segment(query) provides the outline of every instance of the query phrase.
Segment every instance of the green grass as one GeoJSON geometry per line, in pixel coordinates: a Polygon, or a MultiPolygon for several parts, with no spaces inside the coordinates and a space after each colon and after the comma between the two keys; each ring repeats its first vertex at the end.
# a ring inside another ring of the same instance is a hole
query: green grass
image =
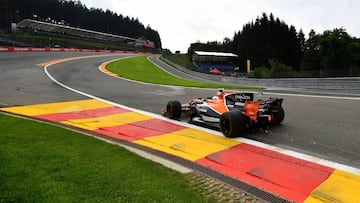
{"type": "Polygon", "coordinates": [[[138,56],[140,57],[135,57],[123,59],[116,61],[112,62],[107,65],[107,69],[112,72],[117,74],[122,77],[138,81],[149,83],[169,85],[190,87],[209,88],[215,88],[238,89],[247,89],[258,90],[263,88],[256,87],[244,86],[228,85],[212,83],[199,82],[176,77],[162,70],[147,60],[147,56],[138,56]]]}
{"type": "Polygon", "coordinates": [[[190,59],[188,55],[186,54],[173,54],[175,55],[171,55],[167,57],[167,59],[179,65],[184,67],[189,66],[192,64],[190,59]]]}
{"type": "Polygon", "coordinates": [[[55,126],[17,118],[0,114],[0,122],[2,126],[0,134],[0,202],[204,202],[209,201],[199,195],[188,187],[185,175],[179,173],[131,153],[123,148],[116,145],[109,144],[94,138],[90,137],[55,126]]]}

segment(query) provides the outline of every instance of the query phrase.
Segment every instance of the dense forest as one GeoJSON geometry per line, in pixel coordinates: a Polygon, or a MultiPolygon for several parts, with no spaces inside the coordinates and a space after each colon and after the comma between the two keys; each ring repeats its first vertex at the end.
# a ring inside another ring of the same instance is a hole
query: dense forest
{"type": "Polygon", "coordinates": [[[312,29],[306,40],[302,30],[297,31],[294,26],[289,26],[278,18],[274,18],[273,14],[268,15],[263,13],[261,17],[256,18],[255,22],[251,22],[244,25],[241,31],[235,33],[233,39],[225,38],[223,42],[192,43],[188,52],[191,55],[194,50],[231,52],[237,54],[239,57],[237,64],[245,70],[245,60],[250,59],[253,72],[251,76],[258,77],[316,77],[339,76],[360,76],[360,39],[351,36],[342,28],[336,28],[332,30],[328,30],[319,35],[312,29]]]}
{"type": "Polygon", "coordinates": [[[154,42],[157,48],[161,48],[161,40],[157,31],[152,29],[149,25],[145,27],[138,19],[131,18],[117,14],[109,10],[103,11],[102,9],[94,8],[88,8],[79,1],[69,0],[0,0],[0,30],[9,31],[11,22],[18,22],[25,18],[42,20],[64,24],[70,26],[93,30],[103,32],[135,38],[144,37],[149,40],[154,42]]]}

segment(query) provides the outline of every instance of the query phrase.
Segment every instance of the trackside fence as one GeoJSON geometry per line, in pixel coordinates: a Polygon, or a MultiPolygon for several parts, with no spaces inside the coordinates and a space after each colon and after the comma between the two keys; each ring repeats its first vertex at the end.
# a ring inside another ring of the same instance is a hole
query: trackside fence
{"type": "Polygon", "coordinates": [[[333,89],[346,90],[344,89],[353,90],[360,90],[360,77],[342,77],[320,78],[284,78],[262,79],[239,77],[224,76],[202,73],[190,70],[172,62],[164,57],[162,59],[172,66],[181,71],[197,77],[214,81],[239,85],[261,86],[266,87],[279,87],[298,88],[321,89],[333,89]]]}

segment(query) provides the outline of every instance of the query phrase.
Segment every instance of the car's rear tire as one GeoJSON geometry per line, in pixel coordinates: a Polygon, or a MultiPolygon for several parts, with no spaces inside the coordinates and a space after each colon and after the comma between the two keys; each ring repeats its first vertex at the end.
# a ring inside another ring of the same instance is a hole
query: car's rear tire
{"type": "Polygon", "coordinates": [[[248,122],[248,119],[239,111],[230,111],[223,113],[220,117],[220,129],[222,133],[223,133],[225,137],[232,138],[240,136],[240,134],[246,130],[248,122]]]}
{"type": "Polygon", "coordinates": [[[169,101],[167,104],[166,108],[166,112],[168,117],[173,119],[177,119],[180,118],[182,111],[181,107],[181,103],[178,101],[169,101]]]}
{"type": "Polygon", "coordinates": [[[273,117],[272,124],[277,125],[278,125],[284,120],[285,114],[284,110],[281,106],[278,110],[279,111],[274,114],[273,113],[273,117]]]}

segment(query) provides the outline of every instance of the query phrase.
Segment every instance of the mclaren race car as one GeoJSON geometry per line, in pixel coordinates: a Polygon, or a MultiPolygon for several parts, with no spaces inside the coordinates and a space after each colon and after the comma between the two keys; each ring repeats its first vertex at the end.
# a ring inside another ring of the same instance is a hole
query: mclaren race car
{"type": "Polygon", "coordinates": [[[169,101],[166,106],[162,111],[163,115],[173,119],[179,119],[183,114],[187,116],[190,122],[196,121],[204,123],[207,125],[212,126],[217,125],[225,137],[238,137],[246,130],[256,126],[263,126],[268,127],[271,125],[276,125],[281,123],[284,119],[285,112],[282,106],[283,98],[270,98],[267,100],[260,100],[254,101],[254,93],[246,93],[232,92],[221,90],[219,90],[215,96],[204,99],[200,98],[193,99],[183,105],[178,101],[169,101]]]}

